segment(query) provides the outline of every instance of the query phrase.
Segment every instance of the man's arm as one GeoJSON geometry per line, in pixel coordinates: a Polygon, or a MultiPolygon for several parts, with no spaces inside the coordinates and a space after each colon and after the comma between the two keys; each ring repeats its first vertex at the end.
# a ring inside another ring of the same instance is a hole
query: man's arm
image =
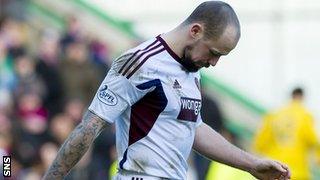
{"type": "Polygon", "coordinates": [[[256,157],[238,148],[230,143],[206,124],[202,123],[196,130],[195,140],[193,146],[194,150],[211,159],[233,167],[244,170],[250,173],[254,176],[259,179],[274,179],[278,178],[282,179],[286,179],[290,178],[290,173],[288,167],[278,162],[270,160],[262,159],[256,157]]]}
{"type": "Polygon", "coordinates": [[[94,140],[106,126],[107,122],[103,120],[91,112],[87,111],[84,116],[82,121],[73,131],[69,136],[60,149],[55,159],[47,171],[43,179],[62,179],[70,170],[81,158],[85,153],[94,140]]]}

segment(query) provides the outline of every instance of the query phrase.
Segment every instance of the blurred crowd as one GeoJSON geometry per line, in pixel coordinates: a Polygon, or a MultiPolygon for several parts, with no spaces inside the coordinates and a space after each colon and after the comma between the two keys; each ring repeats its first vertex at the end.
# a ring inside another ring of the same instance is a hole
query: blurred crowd
{"type": "MultiPolygon", "coordinates": [[[[110,63],[107,44],[101,42],[94,38],[90,38],[82,31],[76,18],[71,16],[66,19],[65,31],[59,32],[49,27],[36,31],[24,21],[4,14],[0,14],[0,125],[0,156],[11,155],[12,159],[13,173],[12,179],[39,179],[51,163],[61,145],[81,119],[83,112],[90,102],[99,84],[106,74],[110,63]]],[[[94,146],[67,178],[80,179],[89,179],[85,177],[93,177],[97,179],[108,176],[106,170],[115,157],[113,127],[109,127],[96,141],[94,146]]]]}
{"type": "MultiPolygon", "coordinates": [[[[66,18],[64,31],[59,31],[51,27],[45,27],[45,29],[36,29],[27,22],[23,6],[9,3],[18,1],[0,0],[0,143],[0,156],[11,155],[12,159],[12,179],[40,179],[55,157],[59,148],[71,132],[80,121],[84,112],[91,101],[100,83],[107,73],[111,63],[111,59],[107,44],[99,40],[99,37],[90,36],[84,32],[78,19],[72,16],[66,18]],[[4,3],[12,4],[4,7],[4,3]]],[[[65,179],[110,179],[110,175],[115,173],[117,164],[116,160],[115,137],[114,127],[112,125],[103,131],[83,158],[69,174],[65,179]]],[[[251,175],[211,161],[195,153],[191,155],[188,179],[252,179],[251,175]]],[[[203,91],[201,115],[204,121],[230,141],[238,146],[241,146],[236,135],[228,131],[224,126],[223,118],[219,108],[219,104],[203,91]]],[[[276,142],[276,133],[272,141],[263,138],[272,136],[268,134],[259,139],[265,128],[257,129],[258,136],[254,144],[258,154],[262,146],[270,147],[270,142],[276,142]]],[[[281,131],[280,135],[288,137],[285,132],[299,132],[289,125],[295,124],[291,120],[286,120],[283,126],[273,123],[275,128],[280,127],[286,131],[281,131]]],[[[288,113],[291,115],[301,111],[303,115],[308,114],[299,104],[299,111],[295,109],[288,113]]],[[[312,122],[309,129],[302,131],[304,135],[313,128],[312,122]]],[[[301,119],[303,126],[308,119],[297,118],[301,119]]],[[[312,142],[317,145],[316,137],[312,142]]],[[[286,148],[283,153],[287,154],[288,150],[286,148]]],[[[301,136],[301,139],[305,140],[306,136],[301,136]]],[[[284,144],[280,142],[279,147],[284,144]]],[[[295,156],[296,152],[290,154],[295,156]]]]}

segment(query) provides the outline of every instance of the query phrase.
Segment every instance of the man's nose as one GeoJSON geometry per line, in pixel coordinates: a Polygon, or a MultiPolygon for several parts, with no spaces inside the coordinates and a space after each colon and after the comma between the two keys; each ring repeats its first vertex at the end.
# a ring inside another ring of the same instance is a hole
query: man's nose
{"type": "Polygon", "coordinates": [[[212,57],[209,61],[209,62],[211,66],[215,66],[217,63],[220,57],[221,56],[215,56],[217,57],[212,57]]]}

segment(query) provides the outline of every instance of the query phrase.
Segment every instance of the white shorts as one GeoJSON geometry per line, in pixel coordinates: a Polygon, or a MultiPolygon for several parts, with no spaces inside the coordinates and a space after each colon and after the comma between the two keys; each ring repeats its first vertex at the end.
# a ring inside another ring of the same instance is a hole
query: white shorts
{"type": "Polygon", "coordinates": [[[118,171],[116,175],[113,179],[114,180],[163,180],[167,178],[162,178],[148,175],[144,174],[142,174],[134,172],[122,170],[118,171]]]}

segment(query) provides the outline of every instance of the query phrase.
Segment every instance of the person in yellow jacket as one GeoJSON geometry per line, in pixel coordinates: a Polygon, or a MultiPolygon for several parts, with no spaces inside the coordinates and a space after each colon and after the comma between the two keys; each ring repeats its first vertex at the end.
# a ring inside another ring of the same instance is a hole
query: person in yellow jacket
{"type": "Polygon", "coordinates": [[[265,156],[279,160],[288,165],[291,170],[293,180],[306,180],[311,179],[311,174],[309,164],[310,154],[312,149],[317,149],[320,153],[320,144],[317,138],[314,122],[311,114],[303,105],[303,89],[297,88],[292,91],[292,100],[288,105],[273,113],[266,115],[264,118],[262,127],[257,132],[254,142],[254,150],[258,153],[265,156]]]}

